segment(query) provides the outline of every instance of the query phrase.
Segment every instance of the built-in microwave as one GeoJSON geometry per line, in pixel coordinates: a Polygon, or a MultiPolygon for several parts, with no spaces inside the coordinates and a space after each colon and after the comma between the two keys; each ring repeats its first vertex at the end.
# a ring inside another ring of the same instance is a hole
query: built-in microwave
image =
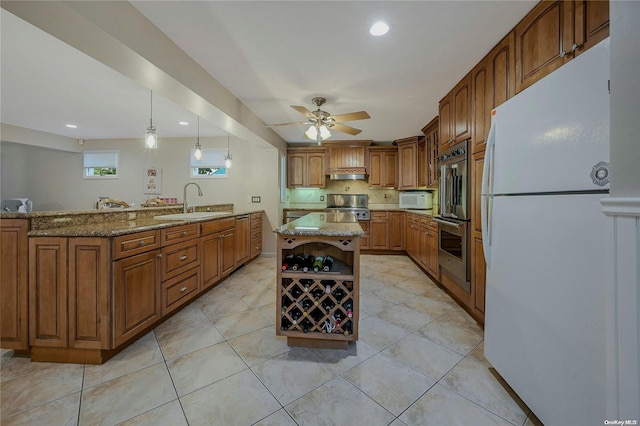
{"type": "Polygon", "coordinates": [[[413,209],[432,209],[432,193],[428,191],[411,191],[407,192],[399,192],[399,202],[400,208],[413,209]]]}

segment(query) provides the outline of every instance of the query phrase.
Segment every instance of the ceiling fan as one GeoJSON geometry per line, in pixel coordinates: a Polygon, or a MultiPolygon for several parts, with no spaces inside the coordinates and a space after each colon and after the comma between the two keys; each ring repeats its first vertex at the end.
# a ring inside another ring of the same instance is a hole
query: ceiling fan
{"type": "Polygon", "coordinates": [[[315,97],[311,100],[318,108],[314,111],[310,111],[303,106],[290,106],[294,109],[307,117],[307,121],[283,123],[268,125],[267,127],[281,126],[286,125],[310,125],[309,129],[305,132],[305,136],[312,140],[316,140],[320,146],[323,140],[331,137],[330,129],[340,132],[355,135],[359,134],[361,130],[342,124],[344,122],[371,118],[366,111],[362,111],[336,115],[332,115],[327,112],[319,108],[326,102],[326,98],[322,97],[315,97]]]}

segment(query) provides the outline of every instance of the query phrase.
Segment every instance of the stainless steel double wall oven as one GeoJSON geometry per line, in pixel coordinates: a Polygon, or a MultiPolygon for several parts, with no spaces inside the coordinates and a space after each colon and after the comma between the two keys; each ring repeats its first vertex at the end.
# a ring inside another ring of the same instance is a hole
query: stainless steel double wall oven
{"type": "Polygon", "coordinates": [[[434,218],[439,224],[439,244],[438,257],[441,273],[446,275],[466,292],[470,293],[469,231],[469,204],[468,141],[464,141],[440,153],[438,158],[440,217],[434,218]]]}

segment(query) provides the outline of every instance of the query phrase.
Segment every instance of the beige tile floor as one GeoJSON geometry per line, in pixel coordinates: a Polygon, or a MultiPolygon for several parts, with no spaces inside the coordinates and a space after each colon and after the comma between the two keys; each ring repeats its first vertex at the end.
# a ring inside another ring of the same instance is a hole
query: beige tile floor
{"type": "Polygon", "coordinates": [[[1,425],[255,425],[481,425],[533,425],[532,414],[523,411],[490,373],[488,361],[483,357],[483,332],[475,322],[405,256],[361,256],[361,295],[360,340],[345,350],[288,348],[285,338],[275,336],[275,257],[262,256],[233,275],[102,366],[31,363],[28,359],[13,357],[11,351],[1,351],[1,425]]]}

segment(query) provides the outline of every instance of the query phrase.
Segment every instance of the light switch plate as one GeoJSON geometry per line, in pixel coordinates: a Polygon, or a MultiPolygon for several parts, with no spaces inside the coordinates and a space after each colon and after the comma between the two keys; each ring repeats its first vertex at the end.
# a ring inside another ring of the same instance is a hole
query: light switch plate
{"type": "Polygon", "coordinates": [[[252,196],[251,199],[251,203],[261,203],[261,197],[259,196],[252,196]]]}

